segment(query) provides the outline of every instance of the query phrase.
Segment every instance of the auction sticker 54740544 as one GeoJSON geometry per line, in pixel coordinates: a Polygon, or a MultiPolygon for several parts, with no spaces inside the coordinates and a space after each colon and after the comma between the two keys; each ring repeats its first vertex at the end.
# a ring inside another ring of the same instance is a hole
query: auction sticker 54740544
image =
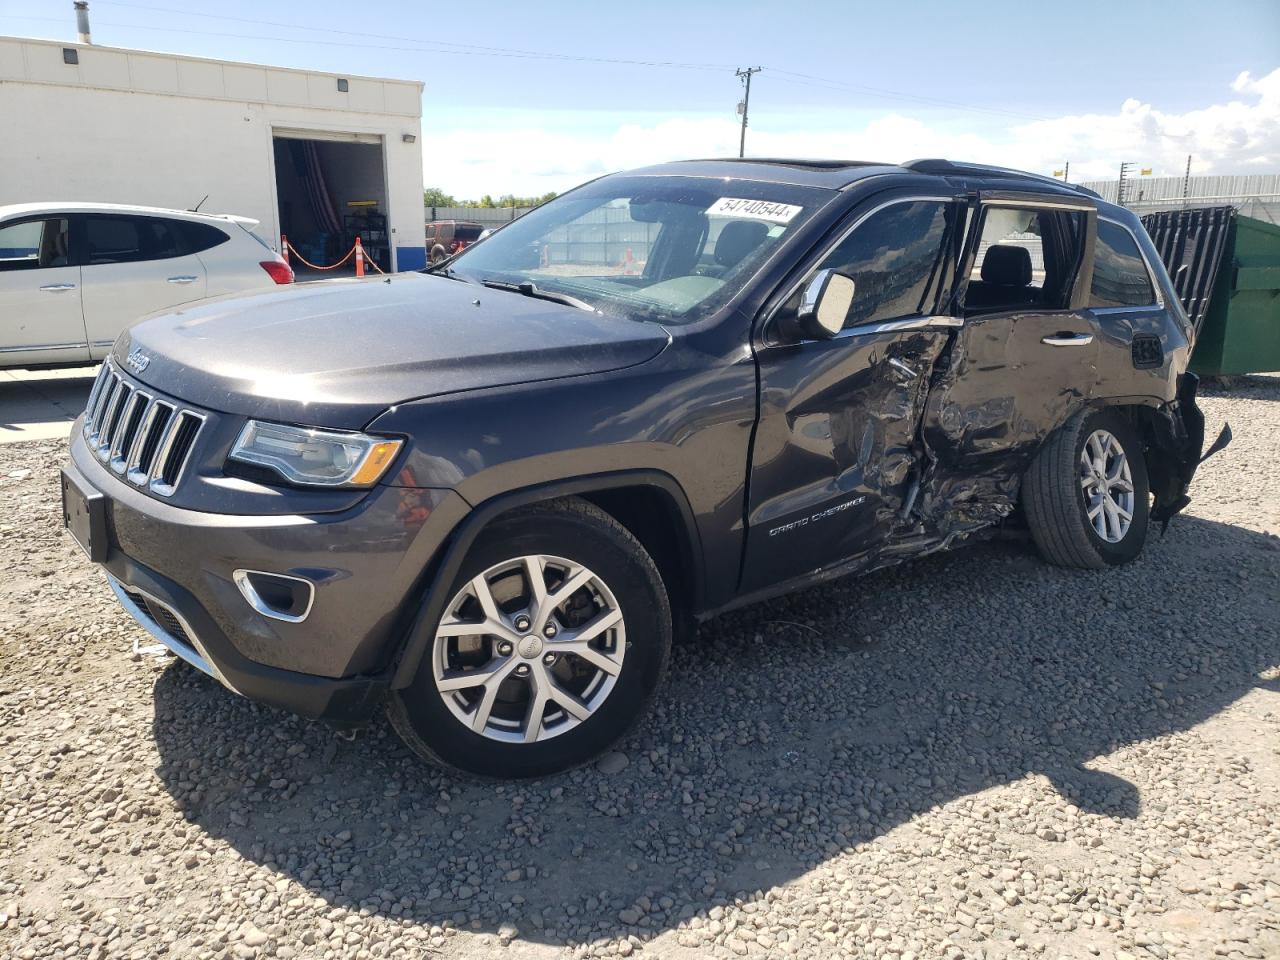
{"type": "Polygon", "coordinates": [[[759,220],[779,224],[786,224],[804,209],[800,206],[765,201],[726,197],[718,200],[705,211],[707,215],[759,220]]]}

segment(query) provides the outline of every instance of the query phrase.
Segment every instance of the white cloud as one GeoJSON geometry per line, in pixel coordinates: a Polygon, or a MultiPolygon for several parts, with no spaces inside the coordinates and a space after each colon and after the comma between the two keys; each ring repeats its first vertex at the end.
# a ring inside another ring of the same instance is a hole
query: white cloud
{"type": "MultiPolygon", "coordinates": [[[[1244,71],[1229,85],[1235,96],[1200,109],[1174,114],[1134,99],[1126,99],[1115,113],[1072,115],[1032,122],[993,123],[984,117],[981,129],[966,126],[967,114],[944,116],[930,111],[928,120],[894,113],[860,123],[834,127],[830,112],[794,115],[756,113],[748,134],[749,153],[758,156],[828,157],[898,161],[921,156],[943,156],[1049,173],[1070,159],[1072,180],[1113,178],[1122,160],[1153,168],[1155,175],[1180,175],[1191,153],[1194,173],[1264,172],[1280,167],[1280,67],[1257,79],[1244,71]]],[[[685,157],[730,156],[737,153],[738,125],[731,117],[681,116],[650,123],[625,122],[597,133],[511,126],[504,123],[427,133],[426,182],[463,197],[512,192],[523,195],[561,191],[602,173],[685,157]]]]}

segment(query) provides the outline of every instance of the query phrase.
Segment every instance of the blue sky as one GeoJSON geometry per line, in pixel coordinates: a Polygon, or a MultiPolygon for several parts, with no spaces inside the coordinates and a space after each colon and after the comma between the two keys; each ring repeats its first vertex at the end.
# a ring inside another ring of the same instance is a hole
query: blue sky
{"type": "MultiPolygon", "coordinates": [[[[463,196],[563,189],[601,171],[655,160],[736,151],[737,65],[764,66],[753,82],[748,152],[855,155],[888,160],[942,153],[1044,170],[1070,158],[1073,176],[1109,175],[1122,159],[1178,174],[1190,151],[1200,172],[1272,172],[1280,169],[1280,1],[1040,4],[999,0],[964,3],[711,3],[620,0],[604,3],[310,2],[305,5],[224,0],[215,5],[187,0],[90,1],[94,38],[97,43],[309,68],[423,80],[424,179],[463,196]],[[653,66],[607,60],[638,60],[687,66],[653,66]]],[[[0,0],[0,33],[73,39],[71,0],[0,0]]]]}

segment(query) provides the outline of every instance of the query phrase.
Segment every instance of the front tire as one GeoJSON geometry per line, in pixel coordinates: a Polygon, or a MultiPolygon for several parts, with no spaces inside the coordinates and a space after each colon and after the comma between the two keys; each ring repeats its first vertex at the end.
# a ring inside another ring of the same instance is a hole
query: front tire
{"type": "Polygon", "coordinates": [[[1141,552],[1147,534],[1150,507],[1149,484],[1142,442],[1130,422],[1114,409],[1079,413],[1044,444],[1023,480],[1022,501],[1031,535],[1044,559],[1056,565],[1088,569],[1099,569],[1130,562],[1141,552]]]}
{"type": "Polygon", "coordinates": [[[471,774],[492,777],[535,777],[583,764],[621,738],[645,710],[663,674],[670,651],[672,628],[668,599],[659,572],[640,542],[614,519],[588,502],[572,498],[539,505],[499,518],[477,538],[452,585],[433,643],[408,688],[392,692],[387,711],[395,729],[413,751],[427,760],[471,774]]]}

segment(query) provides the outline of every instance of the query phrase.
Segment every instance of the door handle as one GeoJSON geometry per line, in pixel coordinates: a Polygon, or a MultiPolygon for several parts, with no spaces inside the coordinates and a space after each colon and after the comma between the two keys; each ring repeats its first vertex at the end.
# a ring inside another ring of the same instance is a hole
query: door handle
{"type": "Polygon", "coordinates": [[[1091,343],[1094,335],[1090,333],[1059,333],[1054,335],[1043,337],[1041,343],[1052,346],[1082,346],[1091,343]]]}
{"type": "Polygon", "coordinates": [[[186,284],[194,282],[198,280],[198,276],[177,276],[168,278],[167,282],[175,284],[186,284]]]}
{"type": "Polygon", "coordinates": [[[39,288],[41,291],[57,293],[72,290],[76,288],[76,284],[51,284],[47,285],[44,285],[39,288]]]}

